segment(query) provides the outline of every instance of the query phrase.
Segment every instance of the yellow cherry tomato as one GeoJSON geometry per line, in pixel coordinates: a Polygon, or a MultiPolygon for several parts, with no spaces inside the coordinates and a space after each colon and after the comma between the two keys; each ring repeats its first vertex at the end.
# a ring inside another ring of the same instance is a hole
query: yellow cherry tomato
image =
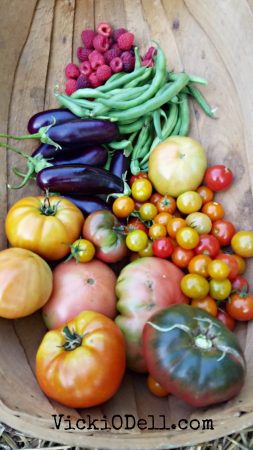
{"type": "Polygon", "coordinates": [[[217,280],[224,280],[228,277],[230,270],[229,266],[223,261],[218,259],[211,261],[208,265],[208,273],[210,276],[211,277],[217,280]]]}
{"type": "Polygon", "coordinates": [[[211,231],[212,227],[212,222],[210,218],[205,214],[200,212],[194,212],[196,213],[189,214],[186,218],[186,222],[188,226],[195,229],[198,233],[199,234],[207,234],[211,231]]]}
{"type": "Polygon", "coordinates": [[[179,246],[180,246],[185,249],[192,249],[196,247],[198,245],[199,241],[199,235],[196,230],[193,229],[189,227],[186,227],[179,229],[177,233],[176,234],[176,240],[179,246]]]}
{"type": "Polygon", "coordinates": [[[160,237],[165,237],[167,233],[167,230],[165,226],[161,224],[157,223],[153,223],[149,229],[149,237],[153,239],[156,239],[160,237]]]}
{"type": "Polygon", "coordinates": [[[233,254],[233,255],[237,262],[239,267],[239,271],[238,274],[240,275],[244,273],[246,269],[246,261],[240,256],[236,254],[233,254]]]}
{"type": "Polygon", "coordinates": [[[190,214],[196,212],[200,210],[202,205],[202,200],[201,195],[194,191],[187,191],[179,196],[177,199],[177,207],[182,213],[186,214],[190,214]]]}
{"type": "Polygon", "coordinates": [[[231,283],[228,279],[222,280],[211,279],[209,283],[210,289],[210,296],[216,300],[225,300],[229,295],[231,291],[232,287],[231,283]]]}
{"type": "Polygon", "coordinates": [[[135,205],[134,201],[131,197],[127,196],[121,196],[116,199],[113,203],[112,210],[116,217],[121,218],[125,218],[129,216],[133,211],[135,207],[135,205]]]}
{"type": "Polygon", "coordinates": [[[142,250],[138,253],[140,257],[149,257],[153,256],[153,252],[152,247],[153,242],[150,240],[148,240],[147,246],[142,250]]]}
{"type": "Polygon", "coordinates": [[[145,249],[144,248],[147,246],[148,241],[148,237],[146,233],[144,231],[140,230],[136,230],[129,233],[126,238],[126,244],[127,246],[131,251],[138,252],[145,249]]]}
{"type": "Polygon", "coordinates": [[[191,298],[194,299],[206,297],[209,291],[209,284],[207,280],[203,277],[197,274],[187,274],[182,278],[181,283],[181,287],[182,291],[186,296],[191,298]]]}
{"type": "Polygon", "coordinates": [[[140,202],[144,202],[148,200],[151,196],[152,192],[152,185],[150,181],[148,179],[144,178],[140,178],[135,181],[134,182],[131,188],[132,193],[132,197],[136,200],[140,202]]]}
{"type": "Polygon", "coordinates": [[[249,257],[253,257],[253,232],[249,231],[238,231],[232,238],[231,242],[231,246],[234,252],[240,256],[243,257],[247,258],[249,257]]]}
{"type": "Polygon", "coordinates": [[[79,239],[74,242],[71,247],[71,255],[75,258],[77,262],[88,262],[92,260],[94,258],[95,254],[95,248],[92,242],[89,241],[85,239],[79,239]]]}
{"type": "Polygon", "coordinates": [[[145,203],[140,207],[139,212],[141,219],[146,220],[152,220],[157,214],[157,209],[155,205],[151,203],[145,203]]]}
{"type": "Polygon", "coordinates": [[[209,263],[213,260],[209,257],[209,256],[201,254],[202,255],[197,255],[192,258],[188,265],[188,269],[189,273],[193,274],[197,274],[207,278],[209,277],[208,268],[209,263]]]}

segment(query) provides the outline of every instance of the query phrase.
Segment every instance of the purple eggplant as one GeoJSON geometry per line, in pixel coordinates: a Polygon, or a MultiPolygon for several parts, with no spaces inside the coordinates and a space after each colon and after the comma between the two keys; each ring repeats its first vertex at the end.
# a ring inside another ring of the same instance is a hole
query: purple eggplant
{"type": "Polygon", "coordinates": [[[86,216],[95,211],[100,210],[110,210],[111,212],[111,209],[107,203],[101,199],[97,197],[93,196],[68,196],[64,195],[64,197],[76,205],[83,213],[86,216]]]}
{"type": "Polygon", "coordinates": [[[125,156],[122,150],[117,150],[119,151],[115,151],[111,163],[110,172],[117,176],[121,178],[124,174],[129,168],[130,164],[129,158],[125,156]]]}
{"type": "Polygon", "coordinates": [[[47,126],[51,124],[55,120],[57,124],[58,124],[71,120],[76,119],[77,117],[67,109],[50,109],[52,110],[48,110],[40,112],[36,114],[31,117],[28,123],[27,128],[30,134],[33,134],[38,132],[41,127],[47,126]]]}
{"type": "Polygon", "coordinates": [[[91,147],[85,147],[78,149],[67,149],[63,148],[58,150],[53,146],[46,144],[42,144],[33,152],[32,157],[38,156],[39,155],[48,160],[52,165],[75,164],[85,164],[95,166],[104,166],[107,160],[107,155],[108,153],[105,147],[99,145],[95,145],[91,147]]]}
{"type": "Polygon", "coordinates": [[[48,167],[44,169],[37,174],[36,180],[39,187],[44,190],[48,189],[52,192],[63,194],[91,195],[98,194],[123,193],[125,188],[123,180],[107,171],[103,169],[94,167],[87,165],[73,164],[71,165],[61,165],[53,167],[48,167]]]}

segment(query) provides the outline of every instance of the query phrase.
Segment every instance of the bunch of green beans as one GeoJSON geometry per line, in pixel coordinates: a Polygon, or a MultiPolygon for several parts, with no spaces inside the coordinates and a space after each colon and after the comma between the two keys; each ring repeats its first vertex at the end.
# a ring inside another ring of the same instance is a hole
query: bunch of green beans
{"type": "Polygon", "coordinates": [[[56,97],[61,105],[67,108],[77,116],[83,118],[94,118],[105,119],[117,122],[122,139],[108,144],[109,152],[120,149],[130,158],[130,170],[133,175],[141,171],[147,171],[149,157],[154,147],[170,136],[175,135],[184,136],[188,134],[190,125],[190,117],[189,98],[194,99],[209,117],[214,117],[212,110],[199,90],[192,84],[207,84],[206,80],[194,75],[183,73],[168,72],[166,66],[166,59],[162,49],[158,47],[155,59],[155,66],[150,68],[141,67],[141,59],[137,48],[135,48],[136,63],[134,71],[130,73],[116,73],[104,85],[94,89],[80,89],[73,93],[71,97],[55,92],[56,97]]]}

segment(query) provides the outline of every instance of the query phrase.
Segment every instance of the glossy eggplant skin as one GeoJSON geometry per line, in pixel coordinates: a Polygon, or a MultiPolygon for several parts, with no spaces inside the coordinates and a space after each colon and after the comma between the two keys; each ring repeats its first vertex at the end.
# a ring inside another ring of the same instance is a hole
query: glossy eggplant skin
{"type": "Polygon", "coordinates": [[[75,148],[84,145],[90,146],[97,144],[109,143],[110,142],[118,137],[118,129],[116,124],[107,120],[93,119],[77,119],[54,125],[47,132],[47,134],[51,139],[62,147],[75,148]]]}
{"type": "Polygon", "coordinates": [[[53,146],[46,144],[41,144],[32,154],[33,157],[40,155],[44,158],[49,159],[49,162],[54,165],[79,164],[84,164],[101,167],[105,165],[107,158],[107,152],[106,148],[100,145],[96,145],[89,147],[85,147],[78,149],[57,149],[53,146]]]}
{"type": "Polygon", "coordinates": [[[50,109],[52,110],[48,110],[40,112],[34,115],[29,119],[27,127],[29,133],[32,134],[37,133],[41,127],[47,126],[53,123],[54,119],[55,119],[57,124],[58,124],[71,120],[76,119],[77,117],[67,109],[50,109]]]}
{"type": "Polygon", "coordinates": [[[73,203],[83,212],[84,216],[86,216],[95,211],[100,210],[107,210],[111,211],[109,204],[105,202],[101,199],[97,197],[93,196],[72,196],[64,195],[64,197],[73,203]]]}
{"type": "Polygon", "coordinates": [[[122,180],[104,169],[92,167],[88,165],[74,164],[70,165],[61,165],[53,167],[49,167],[44,169],[37,174],[36,180],[39,187],[44,190],[49,189],[50,192],[56,192],[62,194],[73,194],[82,196],[85,195],[117,193],[124,193],[124,184],[122,180]]]}
{"type": "Polygon", "coordinates": [[[110,172],[117,176],[121,178],[124,174],[129,168],[130,164],[129,158],[125,156],[122,150],[119,150],[114,153],[111,164],[110,172]]]}

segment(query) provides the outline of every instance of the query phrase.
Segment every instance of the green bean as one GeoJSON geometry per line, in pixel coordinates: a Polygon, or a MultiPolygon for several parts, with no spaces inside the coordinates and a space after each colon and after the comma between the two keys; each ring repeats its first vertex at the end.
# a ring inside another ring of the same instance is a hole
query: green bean
{"type": "MultiPolygon", "coordinates": [[[[189,82],[201,84],[206,85],[208,84],[207,80],[204,79],[200,77],[194,75],[188,74],[187,74],[189,78],[189,82]]],[[[173,72],[168,72],[167,75],[167,80],[170,81],[176,81],[176,80],[180,74],[173,72]]],[[[182,73],[184,73],[183,71],[182,73]]]]}
{"type": "Polygon", "coordinates": [[[139,155],[142,150],[142,148],[146,142],[147,138],[148,140],[150,129],[149,131],[150,122],[146,123],[140,133],[136,144],[134,148],[132,153],[130,166],[130,170],[133,175],[137,174],[140,170],[138,161],[139,155]]]}
{"type": "Polygon", "coordinates": [[[107,145],[114,150],[120,150],[125,148],[132,142],[128,140],[124,140],[124,139],[120,141],[115,141],[111,142],[108,144],[107,145]]]}
{"type": "Polygon", "coordinates": [[[179,133],[179,131],[181,127],[181,118],[179,115],[175,126],[173,130],[170,135],[171,136],[177,136],[179,133]]]}
{"type": "Polygon", "coordinates": [[[196,101],[207,115],[212,118],[215,118],[214,114],[209,104],[208,104],[203,96],[199,90],[191,85],[189,85],[188,88],[190,94],[196,101]]]}
{"type": "MultiPolygon", "coordinates": [[[[113,95],[111,96],[111,100],[115,101],[115,102],[127,99],[130,99],[135,98],[147,89],[147,85],[140,87],[127,88],[123,88],[122,87],[121,92],[114,96],[113,95]]],[[[104,104],[102,99],[100,103],[104,104]]]]}
{"type": "Polygon", "coordinates": [[[150,150],[150,148],[153,138],[152,134],[150,133],[140,152],[139,153],[139,159],[143,158],[150,150]]]}
{"type": "Polygon", "coordinates": [[[144,73],[135,79],[131,81],[125,85],[124,84],[125,89],[127,87],[131,88],[139,85],[144,81],[145,81],[151,76],[153,72],[153,68],[147,68],[144,73]]]}
{"type": "Polygon", "coordinates": [[[91,114],[91,117],[97,117],[103,115],[106,117],[106,112],[107,114],[110,110],[109,108],[101,103],[97,102],[91,114]]]}
{"type": "MultiPolygon", "coordinates": [[[[172,104],[169,110],[169,113],[168,118],[164,125],[162,129],[162,140],[164,140],[170,135],[174,128],[176,124],[178,117],[178,108],[176,104],[172,104]]],[[[146,158],[141,162],[143,162],[147,161],[152,150],[161,142],[158,137],[156,137],[153,142],[150,149],[150,152],[146,158]]]]}
{"type": "Polygon", "coordinates": [[[188,134],[190,125],[190,111],[188,102],[188,98],[187,94],[181,93],[180,96],[181,101],[179,105],[179,114],[181,121],[181,123],[180,128],[178,134],[182,136],[186,136],[188,134]]]}
{"type": "Polygon", "coordinates": [[[136,47],[134,48],[135,58],[135,63],[134,70],[138,69],[138,68],[142,67],[142,62],[139,51],[138,47],[136,47]]]}
{"type": "Polygon", "coordinates": [[[68,96],[64,94],[61,94],[55,93],[55,95],[60,104],[68,109],[74,114],[79,117],[89,117],[90,111],[77,104],[77,103],[68,96]]]}
{"type": "Polygon", "coordinates": [[[123,76],[116,79],[109,84],[107,84],[108,82],[102,86],[96,88],[97,91],[105,93],[109,91],[111,91],[111,89],[117,88],[124,85],[130,81],[134,79],[145,72],[146,68],[142,67],[138,69],[137,69],[130,73],[124,73],[124,75],[123,76]]]}
{"type": "Polygon", "coordinates": [[[136,119],[143,115],[153,111],[158,108],[159,108],[164,104],[170,101],[173,97],[179,93],[184,86],[188,83],[189,79],[186,74],[181,74],[178,78],[173,84],[169,84],[167,88],[162,95],[158,95],[150,99],[144,103],[138,105],[125,111],[121,111],[117,112],[117,110],[113,110],[108,114],[108,118],[112,117],[116,118],[120,121],[134,119],[136,119]]]}
{"type": "Polygon", "coordinates": [[[144,123],[145,119],[145,117],[143,118],[141,118],[129,124],[120,124],[119,126],[119,130],[120,134],[128,134],[141,129],[144,123]]]}
{"type": "Polygon", "coordinates": [[[85,98],[83,99],[92,98],[107,98],[107,95],[102,92],[98,91],[98,89],[86,88],[82,89],[79,89],[72,94],[71,97],[73,99],[78,99],[85,98]]]}
{"type": "Polygon", "coordinates": [[[114,81],[121,78],[125,73],[123,72],[118,72],[120,73],[115,73],[109,78],[105,84],[108,85],[112,83],[114,81]]]}
{"type": "Polygon", "coordinates": [[[161,141],[162,139],[161,122],[161,109],[159,108],[152,112],[153,120],[153,122],[156,134],[161,141]]]}
{"type": "Polygon", "coordinates": [[[91,109],[93,109],[95,105],[95,102],[89,101],[90,100],[80,99],[75,99],[75,104],[76,104],[84,108],[91,109]]]}

